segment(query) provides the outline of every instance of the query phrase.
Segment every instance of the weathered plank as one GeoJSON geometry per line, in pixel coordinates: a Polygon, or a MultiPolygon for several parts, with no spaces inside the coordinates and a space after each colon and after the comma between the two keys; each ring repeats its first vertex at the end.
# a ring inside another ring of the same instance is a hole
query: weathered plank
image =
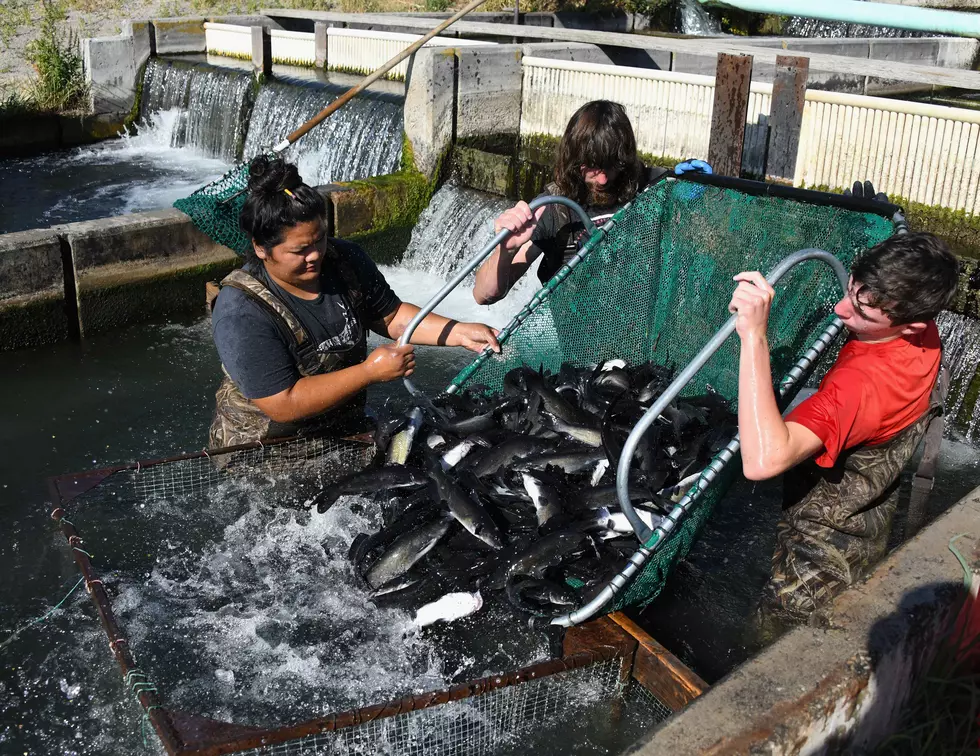
{"type": "MultiPolygon", "coordinates": [[[[455,33],[489,36],[511,36],[519,38],[579,42],[618,47],[686,53],[696,55],[712,55],[720,53],[752,55],[757,64],[776,64],[779,50],[731,43],[723,39],[712,38],[688,39],[524,25],[503,24],[460,20],[451,27],[455,33]]],[[[808,55],[812,71],[868,76],[899,81],[980,90],[980,72],[878,60],[812,53],[808,55]]],[[[399,27],[428,31],[432,26],[432,19],[380,14],[353,14],[337,12],[281,9],[268,9],[261,11],[266,16],[338,23],[369,23],[378,27],[399,27]]]]}
{"type": "Polygon", "coordinates": [[[708,160],[717,174],[740,177],[753,62],[752,56],[743,55],[731,55],[723,53],[718,55],[714,93],[714,100],[708,156],[708,160]]]}
{"type": "Polygon", "coordinates": [[[675,711],[680,709],[705,692],[709,686],[703,680],[660,644],[625,615],[617,612],[608,617],[638,642],[633,667],[633,677],[664,704],[675,711]]]}
{"type": "Polygon", "coordinates": [[[771,104],[768,151],[766,169],[767,179],[789,181],[794,179],[804,109],[808,70],[808,59],[804,57],[780,56],[777,59],[771,104]]]}

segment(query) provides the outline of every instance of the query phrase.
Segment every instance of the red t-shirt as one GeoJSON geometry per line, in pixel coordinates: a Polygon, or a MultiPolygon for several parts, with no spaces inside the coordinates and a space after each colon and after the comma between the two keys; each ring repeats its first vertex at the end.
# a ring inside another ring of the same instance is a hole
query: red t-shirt
{"type": "Polygon", "coordinates": [[[931,320],[922,334],[881,343],[865,343],[853,338],[844,345],[834,365],[823,379],[817,392],[791,411],[785,420],[807,427],[821,439],[825,449],[814,459],[821,467],[832,467],[842,451],[862,444],[873,445],[885,442],[915,422],[928,408],[940,366],[941,346],[938,329],[931,320]]]}

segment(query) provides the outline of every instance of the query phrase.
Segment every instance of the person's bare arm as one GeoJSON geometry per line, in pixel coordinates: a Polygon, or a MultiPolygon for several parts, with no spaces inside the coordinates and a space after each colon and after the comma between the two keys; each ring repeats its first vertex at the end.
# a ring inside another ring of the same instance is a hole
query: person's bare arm
{"type": "MultiPolygon", "coordinates": [[[[495,352],[499,352],[500,348],[496,338],[498,331],[484,324],[478,323],[459,322],[431,312],[422,321],[413,333],[411,340],[411,344],[447,346],[461,346],[480,353],[488,344],[495,352]]],[[[400,302],[396,308],[381,321],[372,324],[372,330],[395,341],[400,338],[411,321],[418,313],[420,308],[412,303],[400,302]]]]}
{"type": "Polygon", "coordinates": [[[764,480],[782,473],[819,452],[823,445],[819,437],[808,428],[797,423],[783,421],[773,388],[767,333],[768,318],[774,290],[759,272],[747,272],[734,277],[739,282],[728,309],[737,315],[736,328],[741,341],[739,372],[738,420],[744,476],[751,480],[764,480]]]}
{"type": "Polygon", "coordinates": [[[520,202],[499,216],[495,221],[495,234],[506,228],[512,231],[511,235],[487,258],[477,271],[473,294],[475,301],[479,304],[491,304],[503,298],[515,283],[541,254],[541,250],[530,240],[545,207],[532,212],[526,202],[520,202]]]}
{"type": "Polygon", "coordinates": [[[388,344],[375,349],[363,363],[325,374],[300,378],[293,386],[275,395],[253,400],[254,404],[265,414],[276,422],[292,422],[317,415],[343,403],[373,383],[390,381],[403,376],[411,375],[414,369],[414,351],[411,345],[401,346],[388,344]]]}

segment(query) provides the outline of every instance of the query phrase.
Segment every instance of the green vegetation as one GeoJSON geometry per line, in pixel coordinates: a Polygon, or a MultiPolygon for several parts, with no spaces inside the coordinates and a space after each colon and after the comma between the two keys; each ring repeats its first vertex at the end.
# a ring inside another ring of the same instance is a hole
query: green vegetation
{"type": "MultiPolygon", "coordinates": [[[[66,7],[55,0],[43,0],[38,7],[40,18],[37,35],[27,46],[24,55],[35,70],[25,91],[0,92],[0,117],[42,112],[65,113],[86,110],[89,89],[86,81],[77,36],[69,30],[65,30],[66,7]]],[[[10,7],[4,6],[0,15],[0,35],[7,43],[24,21],[24,14],[30,21],[32,8],[29,3],[14,2],[10,7]]]]}

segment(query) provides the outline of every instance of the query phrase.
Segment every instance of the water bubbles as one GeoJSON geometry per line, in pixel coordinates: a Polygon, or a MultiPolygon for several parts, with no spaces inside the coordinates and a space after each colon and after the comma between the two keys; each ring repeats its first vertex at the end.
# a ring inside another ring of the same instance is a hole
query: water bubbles
{"type": "Polygon", "coordinates": [[[81,685],[79,684],[69,685],[66,679],[62,678],[60,681],[60,688],[63,694],[70,700],[76,698],[79,694],[81,690],[81,685]]]}

